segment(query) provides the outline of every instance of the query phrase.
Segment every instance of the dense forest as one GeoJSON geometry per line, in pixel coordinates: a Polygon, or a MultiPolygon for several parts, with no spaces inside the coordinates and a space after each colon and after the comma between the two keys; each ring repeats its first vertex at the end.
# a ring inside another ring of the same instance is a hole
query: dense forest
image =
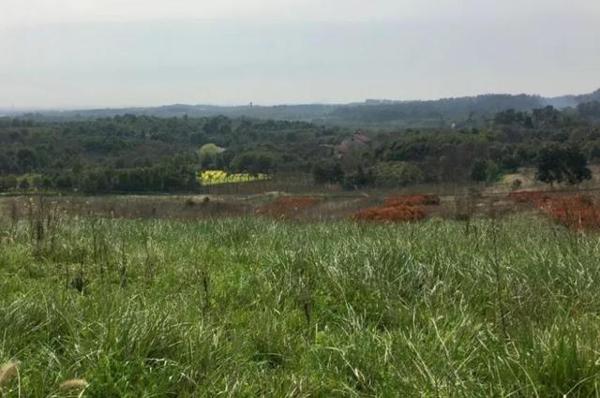
{"type": "MultiPolygon", "coordinates": [[[[600,162],[600,101],[591,101],[561,110],[548,106],[531,110],[510,109],[498,112],[484,123],[469,121],[468,114],[461,124],[440,128],[382,128],[361,130],[297,121],[267,120],[219,116],[198,118],[185,116],[166,118],[128,114],[96,119],[55,121],[26,118],[0,118],[0,191],[40,189],[94,193],[117,192],[190,192],[201,188],[198,173],[203,170],[224,170],[228,172],[275,175],[311,175],[316,184],[337,184],[349,190],[368,186],[395,187],[424,182],[462,182],[471,180],[492,182],[520,167],[539,165],[542,158],[562,154],[578,163],[600,162]]],[[[416,107],[412,115],[431,116],[416,107]]]]}

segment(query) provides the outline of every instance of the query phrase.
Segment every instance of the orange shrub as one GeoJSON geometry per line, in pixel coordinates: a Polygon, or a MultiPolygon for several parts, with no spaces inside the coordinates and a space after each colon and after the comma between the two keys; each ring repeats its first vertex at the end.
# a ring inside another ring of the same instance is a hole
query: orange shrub
{"type": "Polygon", "coordinates": [[[393,207],[401,205],[408,206],[440,205],[440,200],[439,196],[435,195],[427,194],[418,194],[416,195],[406,195],[389,197],[385,199],[384,206],[389,207],[393,207]]]}
{"type": "Polygon", "coordinates": [[[600,228],[600,208],[591,197],[580,195],[566,197],[549,199],[540,207],[542,211],[555,221],[569,228],[576,230],[588,230],[600,228]]]}
{"type": "Polygon", "coordinates": [[[378,221],[399,222],[416,221],[424,219],[426,215],[424,209],[420,207],[401,205],[391,206],[374,207],[361,210],[354,215],[352,219],[359,221],[378,221]]]}

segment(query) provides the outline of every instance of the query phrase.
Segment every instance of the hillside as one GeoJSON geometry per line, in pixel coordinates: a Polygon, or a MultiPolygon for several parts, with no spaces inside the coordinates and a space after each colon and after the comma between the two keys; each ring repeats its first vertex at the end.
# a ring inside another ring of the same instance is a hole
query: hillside
{"type": "MultiPolygon", "coordinates": [[[[600,103],[595,102],[561,111],[551,107],[537,108],[532,111],[506,111],[491,115],[484,125],[427,128],[353,129],[298,121],[266,120],[218,116],[201,118],[189,117],[167,118],[129,115],[91,120],[53,121],[0,118],[0,191],[28,190],[32,187],[64,191],[105,192],[154,192],[195,191],[202,188],[197,180],[197,172],[215,170],[236,173],[264,174],[290,182],[301,180],[353,189],[361,187],[396,187],[419,183],[461,183],[474,179],[478,181],[494,181],[506,173],[514,173],[517,168],[534,166],[540,149],[549,145],[581,148],[583,160],[597,163],[600,159],[600,103]],[[206,148],[221,148],[217,152],[206,148]]],[[[502,109],[502,104],[517,103],[506,97],[491,96],[477,100],[439,102],[432,112],[423,103],[413,103],[410,113],[398,113],[393,104],[366,105],[352,111],[341,109],[335,113],[342,120],[362,111],[360,120],[391,120],[395,117],[436,118],[436,112],[453,112],[467,118],[468,109],[502,109]]],[[[522,96],[519,103],[521,109],[531,105],[529,97],[522,96]]]]}
{"type": "Polygon", "coordinates": [[[303,121],[359,127],[364,126],[417,127],[446,127],[467,122],[474,123],[482,123],[497,113],[506,110],[528,111],[550,105],[560,109],[600,99],[600,89],[592,93],[580,95],[570,95],[549,98],[533,95],[488,94],[471,97],[446,98],[435,100],[413,101],[371,100],[359,103],[343,104],[312,104],[261,106],[256,105],[236,106],[195,105],[177,104],[154,107],[115,108],[57,111],[42,111],[35,113],[28,113],[26,117],[41,120],[83,120],[127,114],[163,117],[208,117],[222,115],[232,118],[245,117],[260,119],[303,121]]]}

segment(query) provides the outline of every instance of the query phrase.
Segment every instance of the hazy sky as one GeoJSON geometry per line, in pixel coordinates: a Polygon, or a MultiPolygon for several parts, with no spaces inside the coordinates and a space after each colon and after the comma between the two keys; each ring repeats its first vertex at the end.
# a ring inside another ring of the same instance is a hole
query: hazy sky
{"type": "Polygon", "coordinates": [[[252,101],[257,104],[360,101],[367,98],[424,99],[494,92],[552,95],[587,92],[600,88],[600,0],[181,0],[0,0],[0,107],[84,107],[150,105],[177,103],[244,104],[252,101]]]}

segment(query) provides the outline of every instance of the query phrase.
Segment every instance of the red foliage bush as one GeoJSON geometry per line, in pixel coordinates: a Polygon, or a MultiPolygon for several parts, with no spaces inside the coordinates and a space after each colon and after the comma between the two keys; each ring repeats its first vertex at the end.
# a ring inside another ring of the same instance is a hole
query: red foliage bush
{"type": "Polygon", "coordinates": [[[591,197],[583,195],[561,196],[551,195],[542,191],[517,191],[509,193],[508,197],[517,203],[524,203],[533,205],[538,208],[545,214],[555,221],[569,228],[576,230],[581,230],[600,229],[600,208],[591,197]]]}
{"type": "Polygon", "coordinates": [[[394,196],[386,198],[382,206],[368,208],[361,210],[354,214],[353,219],[359,221],[401,222],[409,222],[423,220],[426,216],[426,212],[423,206],[440,205],[440,199],[437,195],[421,194],[417,195],[408,195],[394,196]]]}
{"type": "Polygon", "coordinates": [[[426,214],[423,208],[414,206],[399,205],[395,206],[388,206],[374,207],[361,210],[354,215],[352,219],[359,221],[381,221],[398,222],[417,221],[425,218],[426,214]]]}
{"type": "Polygon", "coordinates": [[[409,206],[415,206],[436,205],[440,205],[440,200],[439,196],[435,195],[427,194],[419,194],[415,195],[406,195],[389,197],[385,199],[384,206],[389,207],[402,206],[400,205],[409,206]]]}
{"type": "Polygon", "coordinates": [[[591,230],[600,228],[600,208],[591,197],[581,195],[567,197],[555,198],[546,201],[540,207],[542,211],[554,220],[567,227],[576,230],[591,230]]]}
{"type": "Polygon", "coordinates": [[[274,201],[258,209],[257,214],[264,214],[274,216],[287,216],[312,207],[316,205],[319,201],[319,199],[312,197],[279,197],[274,201]]]}

